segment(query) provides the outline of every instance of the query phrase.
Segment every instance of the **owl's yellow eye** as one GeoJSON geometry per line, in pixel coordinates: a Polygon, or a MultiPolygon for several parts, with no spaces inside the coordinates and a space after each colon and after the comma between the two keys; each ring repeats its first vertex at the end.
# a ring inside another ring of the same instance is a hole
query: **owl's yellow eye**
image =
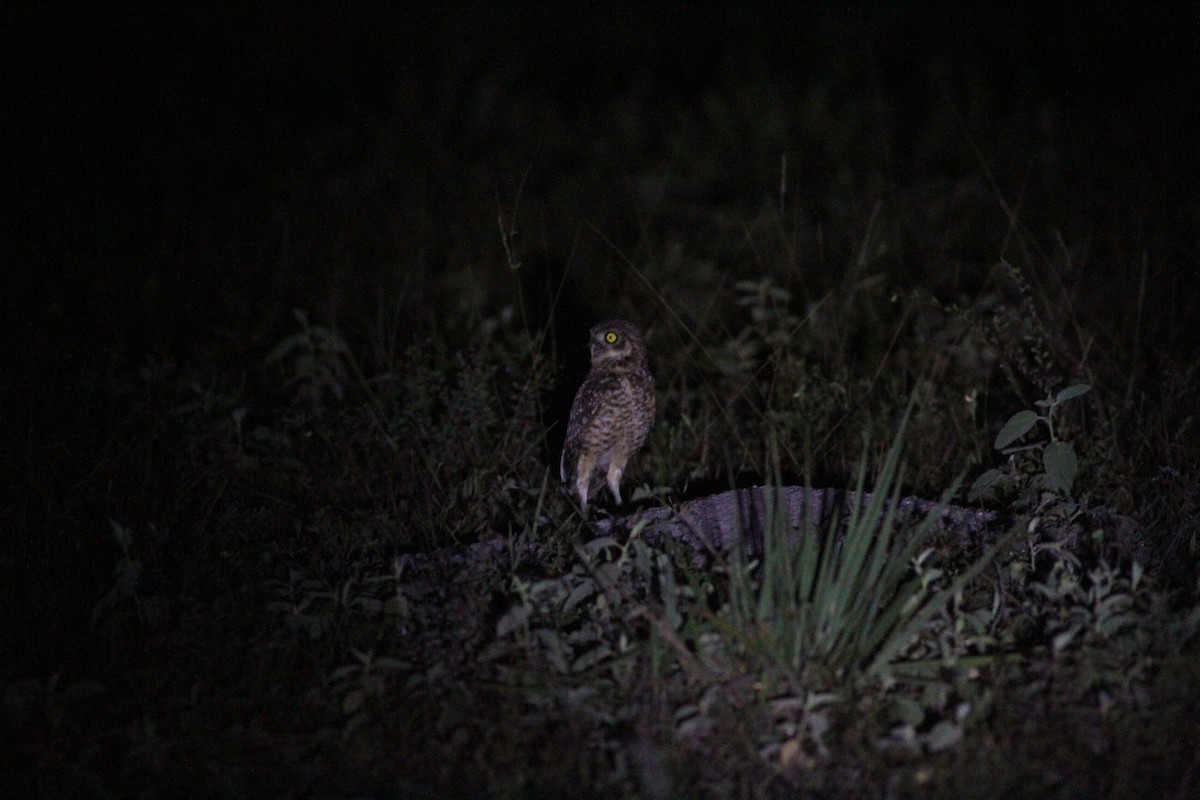
{"type": "Polygon", "coordinates": [[[616,343],[619,337],[615,332],[610,332],[605,333],[604,338],[607,343],[612,344],[616,343]]]}

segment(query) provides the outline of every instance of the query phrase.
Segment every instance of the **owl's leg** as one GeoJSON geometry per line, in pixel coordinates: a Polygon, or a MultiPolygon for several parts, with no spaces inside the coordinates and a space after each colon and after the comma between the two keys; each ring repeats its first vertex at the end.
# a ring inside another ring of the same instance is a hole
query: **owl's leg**
{"type": "Polygon", "coordinates": [[[594,467],[595,457],[584,453],[577,462],[575,474],[575,491],[579,498],[582,509],[586,517],[589,495],[591,473],[594,467]]]}
{"type": "Polygon", "coordinates": [[[620,492],[620,482],[623,472],[623,464],[619,459],[614,459],[610,464],[607,471],[607,484],[618,506],[622,503],[620,492]]]}

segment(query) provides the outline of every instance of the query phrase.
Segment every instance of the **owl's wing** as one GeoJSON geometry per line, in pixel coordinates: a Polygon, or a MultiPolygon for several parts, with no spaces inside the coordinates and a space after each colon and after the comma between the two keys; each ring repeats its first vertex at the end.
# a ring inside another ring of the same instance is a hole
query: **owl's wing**
{"type": "Polygon", "coordinates": [[[579,442],[588,423],[588,408],[591,404],[587,402],[588,388],[588,381],[586,380],[576,394],[572,404],[560,460],[560,478],[563,483],[571,484],[573,478],[572,473],[579,457],[579,442]]]}
{"type": "Polygon", "coordinates": [[[596,426],[607,427],[609,423],[600,419],[606,414],[607,402],[614,392],[620,390],[620,383],[618,379],[602,372],[592,371],[587,377],[575,396],[570,413],[562,454],[560,460],[560,479],[565,483],[572,483],[575,477],[573,474],[584,446],[585,439],[596,426]]]}

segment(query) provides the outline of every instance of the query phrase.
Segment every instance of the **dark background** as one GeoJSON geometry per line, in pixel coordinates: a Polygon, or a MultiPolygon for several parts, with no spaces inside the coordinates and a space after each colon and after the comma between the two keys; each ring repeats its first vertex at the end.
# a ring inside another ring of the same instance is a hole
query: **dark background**
{"type": "Polygon", "coordinates": [[[164,203],[182,204],[197,214],[232,198],[251,202],[292,141],[346,120],[366,127],[383,118],[405,119],[405,134],[417,137],[436,114],[468,113],[455,107],[478,81],[498,77],[558,113],[581,118],[602,99],[638,91],[668,103],[687,103],[733,71],[800,86],[824,83],[848,60],[864,66],[890,104],[891,141],[900,149],[942,92],[977,91],[992,107],[1022,106],[1034,98],[1060,117],[1070,167],[1084,172],[1109,160],[1124,162],[1131,186],[1088,189],[1142,192],[1153,207],[1147,225],[1196,225],[1194,200],[1198,138],[1197,86],[1200,14],[1192,4],[1163,4],[1137,10],[1035,3],[930,8],[915,4],[814,4],[784,12],[717,3],[700,8],[619,6],[609,8],[453,7],[367,3],[336,10],[320,6],[112,6],[72,9],[37,6],[11,15],[3,36],[4,107],[10,141],[5,209],[8,258],[20,280],[6,303],[8,313],[45,317],[71,301],[70,313],[103,317],[142,284],[140,259],[164,203]],[[1169,204],[1192,202],[1181,218],[1169,204]]]}
{"type": "MultiPolygon", "coordinates": [[[[702,208],[741,200],[747,214],[777,189],[780,147],[790,160],[797,205],[819,220],[830,188],[849,173],[855,203],[865,208],[891,191],[985,171],[999,196],[1019,199],[1021,220],[1102,253],[1079,264],[1090,287],[1079,313],[1101,330],[1133,302],[1143,262],[1148,270],[1145,365],[1163,358],[1187,364],[1196,352],[1195,288],[1200,247],[1200,10],[1192,3],[1132,9],[1046,3],[958,5],[817,3],[782,11],[738,4],[511,7],[366,3],[337,8],[305,4],[24,6],[8,11],[0,36],[6,162],[2,229],[5,410],[13,484],[72,485],[90,447],[100,447],[128,410],[120,382],[151,363],[190,365],[203,380],[261,357],[293,327],[292,308],[312,309],[359,345],[370,337],[378,296],[405,298],[398,337],[448,325],[455,286],[436,287],[438,275],[475,259],[492,305],[513,302],[496,225],[497,206],[511,211],[519,188],[528,197],[521,257],[550,273],[522,272],[535,313],[566,260],[612,259],[605,249],[578,252],[580,225],[591,225],[621,251],[635,254],[640,233],[629,210],[636,200],[621,182],[662,162],[685,174],[701,169],[661,133],[707,102],[714,87],[736,85],[749,97],[773,90],[783,106],[823,89],[831,107],[865,105],[870,122],[839,150],[838,129],[782,131],[777,142],[759,142],[756,128],[729,130],[729,174],[711,178],[689,202],[702,208]],[[594,173],[586,142],[629,129],[641,152],[596,152],[594,173]],[[572,196],[554,192],[563,175],[583,175],[572,196]],[[454,245],[469,235],[488,243],[482,254],[454,245]]],[[[596,289],[567,284],[561,317],[582,331],[601,309],[586,304],[596,289]]],[[[996,256],[983,236],[979,260],[996,256]]]]}
{"type": "MultiPolygon", "coordinates": [[[[510,8],[365,3],[337,9],[317,5],[26,7],[9,12],[2,45],[6,131],[3,230],[6,418],[18,444],[9,450],[16,476],[39,472],[48,461],[79,462],[126,413],[120,377],[164,360],[214,375],[261,356],[293,326],[292,308],[313,308],[352,338],[366,339],[377,293],[405,294],[410,274],[429,284],[464,258],[451,243],[466,233],[492,240],[480,278],[504,301],[505,258],[495,231],[496,205],[511,208],[518,185],[531,197],[523,255],[553,272],[577,239],[575,209],[555,209],[554,181],[566,174],[589,175],[577,204],[616,247],[635,253],[638,231],[629,219],[630,194],[617,183],[659,158],[686,172],[692,168],[677,144],[657,138],[682,112],[703,107],[714,86],[738,85],[750,96],[772,87],[786,103],[816,88],[871,106],[876,132],[845,146],[783,131],[798,185],[798,202],[820,217],[824,190],[848,169],[863,207],[878,194],[982,170],[1004,197],[1020,197],[1022,219],[1061,231],[1068,242],[1113,240],[1114,249],[1086,264],[1093,295],[1080,311],[1102,330],[1115,307],[1129,306],[1143,258],[1148,267],[1147,365],[1160,357],[1188,362],[1195,354],[1200,142],[1200,12],[1192,3],[1126,10],[1038,3],[931,8],[914,4],[816,4],[781,12],[742,5],[510,8]],[[624,126],[639,132],[642,153],[595,156],[618,170],[590,174],[582,143],[624,126]],[[978,150],[929,141],[929,130],[952,139],[962,127],[978,150]],[[366,176],[343,191],[341,174],[366,176]],[[48,446],[58,436],[72,447],[48,446]]],[[[778,156],[751,131],[729,131],[730,179],[718,176],[690,200],[699,205],[768,197],[778,183],[778,156]]],[[[401,316],[401,339],[445,323],[433,289],[401,316]]],[[[586,290],[566,286],[567,322],[586,329],[586,290]]],[[[49,471],[45,486],[77,480],[74,467],[49,471]]]]}

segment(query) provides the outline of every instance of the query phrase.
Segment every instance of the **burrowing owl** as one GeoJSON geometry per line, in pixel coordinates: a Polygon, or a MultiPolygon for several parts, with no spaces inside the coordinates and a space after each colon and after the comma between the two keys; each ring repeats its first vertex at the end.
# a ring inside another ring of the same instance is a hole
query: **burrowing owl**
{"type": "Polygon", "coordinates": [[[653,380],[648,368],[645,343],[642,334],[634,324],[624,320],[610,320],[592,327],[590,334],[591,369],[576,395],[571,410],[560,465],[561,479],[576,493],[585,512],[590,498],[606,482],[617,504],[621,503],[619,486],[623,471],[629,459],[644,443],[653,422],[655,407],[653,380]]]}

